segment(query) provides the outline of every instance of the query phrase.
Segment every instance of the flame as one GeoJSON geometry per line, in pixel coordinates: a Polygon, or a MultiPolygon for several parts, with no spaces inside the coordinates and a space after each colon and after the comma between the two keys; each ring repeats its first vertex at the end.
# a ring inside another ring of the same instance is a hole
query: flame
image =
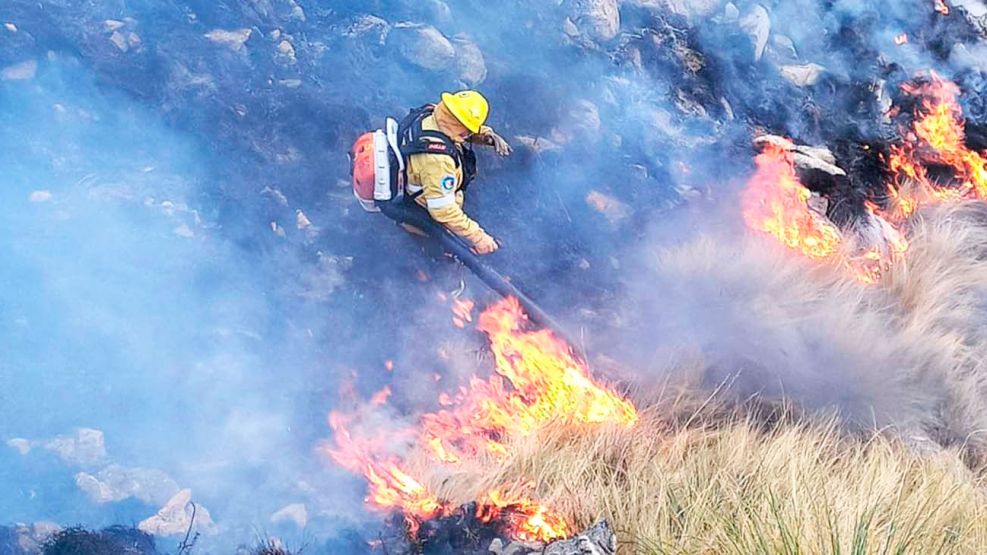
{"type": "Polygon", "coordinates": [[[473,311],[475,304],[473,300],[461,300],[457,298],[454,298],[452,303],[453,315],[454,313],[453,324],[460,328],[465,328],[466,324],[473,321],[472,311],[473,311]]]}
{"type": "Polygon", "coordinates": [[[554,420],[586,424],[616,423],[631,426],[638,420],[636,410],[630,402],[594,382],[584,364],[573,356],[570,347],[547,330],[527,331],[523,329],[526,318],[517,300],[508,298],[487,309],[480,315],[477,328],[488,335],[495,358],[497,375],[485,380],[474,378],[453,397],[451,410],[443,410],[422,416],[422,430],[428,440],[439,439],[444,447],[472,455],[484,451],[495,454],[504,453],[504,439],[511,436],[527,435],[554,420]]]}
{"type": "Polygon", "coordinates": [[[934,6],[934,10],[944,16],[949,15],[950,11],[950,8],[947,3],[943,0],[933,0],[934,6]]]}
{"type": "Polygon", "coordinates": [[[379,406],[386,404],[392,392],[389,386],[385,386],[371,397],[370,402],[372,405],[379,406]]]}
{"type": "Polygon", "coordinates": [[[351,472],[363,474],[367,480],[369,493],[365,501],[372,506],[381,507],[399,506],[405,509],[409,530],[417,533],[418,519],[438,516],[443,507],[437,498],[429,493],[422,484],[400,468],[400,457],[387,453],[389,447],[406,443],[412,430],[406,429],[377,434],[352,434],[350,429],[356,416],[332,411],[329,416],[329,424],[334,433],[334,446],[328,448],[327,452],[338,465],[351,472]]]}
{"type": "Polygon", "coordinates": [[[982,154],[969,150],[965,144],[965,124],[961,107],[958,102],[959,88],[955,83],[944,79],[934,72],[930,72],[928,77],[917,83],[902,84],[902,91],[919,99],[911,128],[905,132],[903,144],[893,147],[887,163],[894,180],[888,187],[891,202],[890,217],[893,221],[901,221],[914,213],[918,206],[968,198],[987,199],[987,161],[982,154]],[[955,175],[955,183],[945,185],[935,182],[925,169],[928,162],[952,168],[955,175]]]}
{"type": "MultiPolygon", "coordinates": [[[[922,206],[970,198],[987,200],[987,156],[966,148],[964,117],[958,99],[959,87],[933,71],[901,86],[903,92],[918,99],[911,127],[902,130],[902,142],[892,145],[885,161],[890,177],[883,208],[869,201],[864,202],[870,225],[880,225],[884,244],[868,247],[849,258],[847,265],[852,273],[862,284],[876,284],[893,259],[904,255],[909,247],[903,230],[906,221],[922,206]],[[938,183],[927,170],[929,164],[951,168],[954,176],[949,183],[938,183]]],[[[828,222],[824,222],[806,205],[811,193],[798,182],[790,149],[793,145],[769,143],[757,158],[757,168],[742,195],[741,201],[745,221],[749,227],[773,235],[783,243],[811,258],[827,258],[838,250],[842,239],[839,231],[828,222]]]]}
{"type": "MultiPolygon", "coordinates": [[[[607,424],[633,426],[639,419],[635,407],[628,400],[592,379],[585,363],[574,356],[570,347],[548,330],[531,329],[517,299],[507,298],[488,308],[478,318],[477,328],[487,334],[496,364],[495,374],[485,379],[474,377],[456,393],[441,393],[438,397],[439,410],[421,415],[416,426],[390,431],[372,425],[361,433],[354,433],[354,425],[366,424],[372,417],[360,411],[353,414],[330,413],[329,422],[333,432],[333,444],[325,450],[339,466],[365,477],[369,485],[368,504],[376,509],[399,510],[404,513],[410,533],[416,534],[420,521],[451,514],[456,507],[430,493],[421,478],[411,472],[404,456],[391,452],[403,446],[419,447],[431,464],[455,466],[470,456],[483,454],[497,461],[506,454],[506,445],[510,439],[527,435],[552,422],[585,425],[607,424]]],[[[487,522],[498,522],[513,539],[545,542],[569,536],[569,523],[546,507],[511,489],[497,487],[478,498],[477,516],[487,522]]]]}
{"type": "Polygon", "coordinates": [[[795,172],[792,154],[780,145],[768,143],[755,160],[757,167],[741,196],[741,204],[745,223],[753,229],[773,235],[787,246],[811,258],[823,258],[835,252],[841,241],[841,234],[836,227],[811,211],[806,204],[812,193],[799,182],[795,172]]]}
{"type": "Polygon", "coordinates": [[[497,489],[489,491],[484,502],[479,504],[476,516],[482,522],[487,523],[506,520],[512,523],[516,538],[523,541],[533,542],[559,539],[567,537],[570,533],[568,523],[551,513],[548,508],[523,497],[517,498],[509,496],[497,489]]]}

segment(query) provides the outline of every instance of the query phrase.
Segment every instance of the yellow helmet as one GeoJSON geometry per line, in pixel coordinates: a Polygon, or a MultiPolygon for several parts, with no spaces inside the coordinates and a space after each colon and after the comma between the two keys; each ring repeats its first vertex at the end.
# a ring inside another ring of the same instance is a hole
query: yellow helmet
{"type": "Polygon", "coordinates": [[[478,133],[486,120],[489,110],[489,104],[483,95],[476,91],[467,90],[451,94],[446,92],[441,95],[442,102],[449,110],[457,120],[473,133],[478,133]]]}

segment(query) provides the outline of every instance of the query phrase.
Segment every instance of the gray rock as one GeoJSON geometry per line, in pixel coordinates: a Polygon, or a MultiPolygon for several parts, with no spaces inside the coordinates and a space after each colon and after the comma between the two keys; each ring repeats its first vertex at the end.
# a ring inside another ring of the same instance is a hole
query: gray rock
{"type": "Polygon", "coordinates": [[[952,0],[951,4],[959,8],[963,8],[967,15],[976,18],[981,18],[987,16],[987,4],[982,0],[952,0]]]}
{"type": "Polygon", "coordinates": [[[615,37],[619,30],[620,24],[618,0],[575,0],[572,4],[572,11],[571,18],[582,32],[596,40],[607,41],[615,37]]]}
{"type": "Polygon", "coordinates": [[[658,0],[659,8],[663,11],[668,12],[694,20],[711,16],[719,10],[722,4],[722,0],[658,0]]]}
{"type": "Polygon", "coordinates": [[[286,0],[289,10],[289,18],[302,22],[306,22],[306,16],[303,8],[294,0],[286,0]]]}
{"type": "Polygon", "coordinates": [[[34,78],[36,74],[38,65],[37,60],[30,60],[4,67],[0,72],[0,80],[5,81],[30,80],[34,78]]]}
{"type": "Polygon", "coordinates": [[[771,36],[770,44],[767,49],[769,57],[775,64],[782,65],[792,64],[798,61],[798,53],[793,41],[788,37],[784,35],[776,35],[771,36]]]}
{"type": "Polygon", "coordinates": [[[406,61],[424,69],[439,71],[450,69],[457,63],[456,50],[451,41],[435,28],[428,25],[402,23],[396,25],[387,39],[406,61]]]}
{"type": "Polygon", "coordinates": [[[304,504],[298,503],[286,506],[271,515],[270,520],[273,524],[277,524],[288,523],[293,524],[299,529],[304,529],[307,525],[309,519],[308,512],[304,504]]]}
{"type": "Polygon", "coordinates": [[[794,85],[800,87],[805,87],[814,85],[825,70],[822,66],[813,63],[798,65],[784,65],[779,68],[781,75],[788,81],[794,85]]]}
{"type": "Polygon", "coordinates": [[[829,149],[824,147],[813,147],[805,145],[798,145],[786,138],[774,135],[764,135],[755,138],[753,142],[756,147],[762,147],[767,144],[772,144],[792,153],[796,169],[801,172],[814,171],[820,171],[835,176],[847,176],[846,172],[837,166],[835,157],[829,149]]]}
{"type": "Polygon", "coordinates": [[[723,16],[723,23],[733,23],[739,21],[740,15],[739,9],[732,2],[728,2],[724,7],[723,16]]]}
{"type": "Polygon", "coordinates": [[[110,42],[114,44],[121,52],[127,52],[129,46],[125,35],[119,31],[114,31],[109,38],[110,42]]]}
{"type": "Polygon", "coordinates": [[[621,0],[620,4],[624,5],[655,10],[664,8],[666,4],[666,0],[621,0]]]}
{"type": "Polygon", "coordinates": [[[742,30],[750,37],[751,43],[754,48],[754,60],[759,61],[763,55],[770,33],[771,25],[770,16],[767,10],[761,5],[757,5],[738,21],[742,30]]]}
{"type": "Polygon", "coordinates": [[[854,223],[852,238],[857,251],[861,253],[876,250],[883,256],[889,256],[895,252],[895,244],[900,238],[900,234],[892,225],[879,215],[867,212],[854,223]]]}
{"type": "Polygon", "coordinates": [[[353,20],[342,34],[347,37],[355,38],[371,36],[375,38],[377,43],[382,45],[391,30],[391,26],[386,20],[372,15],[365,15],[353,20]]]}
{"type": "Polygon", "coordinates": [[[616,553],[617,544],[616,537],[606,520],[602,520],[581,534],[567,540],[552,543],[544,550],[543,555],[612,555],[616,553]]]}
{"type": "Polygon", "coordinates": [[[248,28],[240,28],[242,29],[231,30],[215,29],[209,32],[204,35],[207,39],[214,43],[222,45],[236,51],[241,50],[246,42],[252,34],[252,30],[248,28]]]}
{"type": "Polygon", "coordinates": [[[888,91],[886,80],[878,79],[872,85],[872,89],[876,99],[877,104],[880,108],[880,112],[882,115],[882,121],[885,123],[891,123],[890,111],[892,107],[893,103],[890,93],[888,91]]]}
{"type": "Polygon", "coordinates": [[[457,74],[460,80],[470,87],[475,87],[484,81],[487,75],[487,69],[482,51],[478,46],[463,35],[458,35],[452,38],[452,42],[456,50],[456,68],[457,74]]]}
{"type": "Polygon", "coordinates": [[[31,524],[16,524],[13,528],[13,533],[16,539],[13,544],[0,544],[0,553],[15,555],[32,555],[42,553],[45,543],[55,534],[63,529],[59,526],[51,522],[38,522],[31,524]],[[13,551],[8,551],[4,549],[13,549],[13,551]]]}
{"type": "Polygon", "coordinates": [[[553,137],[557,142],[568,143],[578,138],[592,138],[598,136],[602,127],[602,122],[599,109],[595,103],[585,99],[578,99],[572,101],[564,113],[563,121],[553,131],[553,137]]]}
{"type": "Polygon", "coordinates": [[[132,498],[151,504],[162,504],[180,490],[177,482],[164,472],[156,469],[138,468],[129,468],[114,464],[94,473],[80,472],[75,475],[76,486],[82,491],[95,503],[102,504],[116,502],[132,498]]]}
{"type": "Polygon", "coordinates": [[[580,33],[578,28],[572,20],[568,17],[566,17],[563,23],[563,31],[568,37],[573,38],[577,37],[580,33]]]}
{"type": "Polygon", "coordinates": [[[960,8],[965,17],[972,26],[977,29],[981,37],[987,38],[987,4],[982,0],[953,0],[954,7],[960,8]]]}
{"type": "Polygon", "coordinates": [[[279,54],[285,56],[289,57],[294,58],[295,54],[295,50],[292,44],[287,40],[283,40],[279,42],[277,49],[279,54]]]}

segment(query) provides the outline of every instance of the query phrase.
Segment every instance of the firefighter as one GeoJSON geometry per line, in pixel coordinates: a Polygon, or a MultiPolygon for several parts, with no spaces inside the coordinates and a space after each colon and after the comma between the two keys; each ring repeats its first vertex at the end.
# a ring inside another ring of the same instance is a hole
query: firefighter
{"type": "Polygon", "coordinates": [[[476,160],[471,145],[478,144],[493,147],[500,156],[508,156],[512,151],[510,145],[488,126],[484,125],[489,111],[488,101],[479,92],[468,90],[455,93],[443,93],[438,104],[426,105],[412,111],[399,125],[400,148],[407,161],[405,188],[406,197],[426,209],[430,217],[472,245],[474,252],[482,255],[492,253],[499,248],[497,241],[463,211],[464,192],[476,175],[476,160]]]}

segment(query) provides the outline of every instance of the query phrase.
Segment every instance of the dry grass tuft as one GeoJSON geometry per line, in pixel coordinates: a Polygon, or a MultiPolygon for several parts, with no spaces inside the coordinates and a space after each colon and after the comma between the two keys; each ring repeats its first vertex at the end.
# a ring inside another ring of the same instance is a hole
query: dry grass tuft
{"type": "Polygon", "coordinates": [[[430,490],[453,502],[466,502],[501,484],[514,484],[582,527],[606,516],[621,536],[623,553],[706,553],[710,554],[795,553],[987,553],[987,370],[987,203],[971,202],[933,208],[912,219],[909,252],[873,287],[861,287],[839,267],[813,264],[751,242],[699,240],[661,252],[652,277],[630,299],[648,334],[627,334],[627,351],[642,351],[634,379],[643,416],[635,428],[552,426],[511,442],[506,460],[479,457],[452,468],[421,468],[430,490]],[[705,395],[685,394],[668,403],[658,394],[673,382],[690,391],[717,390],[717,403],[707,403],[705,395]],[[783,398],[801,408],[801,414],[779,404],[783,398]]]}
{"type": "Polygon", "coordinates": [[[618,529],[623,553],[736,553],[987,553],[987,500],[981,483],[951,451],[919,458],[897,442],[880,435],[865,438],[843,436],[834,420],[810,423],[783,418],[767,428],[761,420],[739,416],[726,423],[722,418],[670,421],[662,416],[668,409],[646,409],[639,424],[631,429],[554,426],[512,444],[508,460],[481,473],[434,476],[434,486],[450,499],[467,500],[498,484],[533,482],[537,499],[566,515],[581,528],[604,516],[618,529]]]}

